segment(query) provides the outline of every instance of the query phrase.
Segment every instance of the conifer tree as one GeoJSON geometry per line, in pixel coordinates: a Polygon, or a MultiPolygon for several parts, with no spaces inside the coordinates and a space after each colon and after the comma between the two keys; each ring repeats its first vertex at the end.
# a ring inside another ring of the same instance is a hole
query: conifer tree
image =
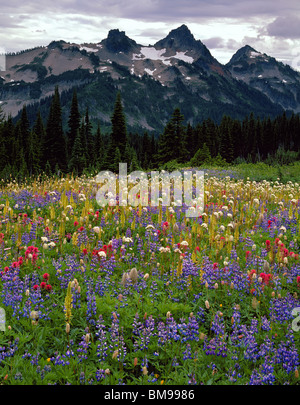
{"type": "Polygon", "coordinates": [[[3,125],[1,121],[0,126],[0,174],[5,168],[6,164],[8,164],[8,160],[7,145],[5,138],[4,129],[4,123],[3,125]]]}
{"type": "Polygon", "coordinates": [[[127,141],[123,155],[122,163],[127,163],[127,167],[130,167],[131,162],[132,158],[132,149],[127,141]]]}
{"type": "Polygon", "coordinates": [[[11,115],[9,115],[6,121],[3,122],[2,134],[2,138],[5,148],[7,159],[6,164],[8,164],[12,165],[13,163],[14,157],[13,155],[15,139],[14,137],[15,131],[15,129],[11,115]]]}
{"type": "Polygon", "coordinates": [[[255,115],[251,112],[248,123],[248,131],[247,135],[248,145],[248,153],[250,158],[251,156],[251,161],[254,162],[255,160],[255,156],[257,149],[257,141],[256,122],[254,116],[255,115]]]}
{"type": "Polygon", "coordinates": [[[210,151],[212,157],[216,156],[218,152],[218,128],[217,126],[211,118],[209,118],[205,121],[204,125],[203,132],[200,133],[201,137],[201,142],[199,146],[200,147],[205,143],[206,143],[210,151]]]}
{"type": "Polygon", "coordinates": [[[90,121],[88,107],[86,108],[85,117],[85,123],[84,121],[85,127],[85,136],[87,149],[86,151],[86,155],[91,165],[93,165],[95,161],[95,152],[93,142],[92,125],[90,121]]]}
{"type": "Polygon", "coordinates": [[[161,165],[165,163],[174,159],[175,159],[174,149],[172,148],[173,142],[174,130],[172,122],[168,122],[159,138],[158,143],[157,161],[158,165],[161,165]]]}
{"type": "Polygon", "coordinates": [[[34,131],[36,137],[37,151],[37,157],[39,164],[39,165],[43,170],[45,166],[45,162],[42,159],[45,153],[45,145],[44,147],[46,133],[40,110],[38,110],[35,122],[33,128],[33,133],[34,131]]]}
{"type": "Polygon", "coordinates": [[[69,171],[70,171],[77,175],[81,175],[83,171],[87,164],[86,157],[85,149],[83,139],[83,133],[84,135],[83,127],[81,127],[77,132],[72,150],[71,158],[70,158],[68,166],[69,171]]]}
{"type": "Polygon", "coordinates": [[[26,161],[28,157],[29,143],[30,126],[27,114],[26,105],[24,105],[22,109],[21,117],[19,121],[20,123],[19,130],[20,128],[19,135],[19,146],[23,151],[24,158],[26,161]]]}
{"type": "Polygon", "coordinates": [[[140,166],[138,160],[136,152],[134,148],[132,148],[131,159],[130,167],[129,168],[130,172],[137,170],[140,170],[140,166]]]}
{"type": "Polygon", "coordinates": [[[49,162],[52,172],[54,172],[57,165],[62,171],[66,171],[66,143],[63,131],[62,120],[62,113],[60,101],[60,97],[58,87],[56,85],[54,94],[52,98],[46,129],[45,149],[44,154],[44,160],[49,162]]]}
{"type": "Polygon", "coordinates": [[[121,155],[121,160],[123,157],[127,141],[127,133],[125,117],[122,104],[120,92],[117,93],[113,114],[111,119],[112,127],[111,137],[112,139],[112,148],[119,148],[121,155]]]}
{"type": "Polygon", "coordinates": [[[118,173],[119,169],[119,163],[121,163],[121,153],[119,147],[116,147],[115,152],[113,164],[111,168],[111,169],[114,173],[118,173]]]}
{"type": "Polygon", "coordinates": [[[255,160],[256,161],[260,161],[262,157],[262,153],[264,140],[264,135],[262,129],[262,124],[260,118],[258,117],[256,121],[255,130],[256,137],[256,141],[253,148],[253,156],[255,160]]]}
{"type": "Polygon", "coordinates": [[[109,170],[113,171],[114,167],[114,163],[115,153],[116,149],[112,141],[112,138],[110,134],[108,141],[108,144],[105,150],[103,159],[101,165],[101,169],[104,170],[109,170]]]}
{"type": "Polygon", "coordinates": [[[40,145],[37,134],[36,134],[34,130],[32,130],[29,135],[28,152],[26,161],[29,174],[30,175],[36,174],[39,172],[40,168],[40,157],[41,159],[40,150],[40,145]]]}
{"type": "Polygon", "coordinates": [[[158,146],[157,161],[159,165],[166,163],[172,160],[176,160],[179,162],[184,162],[187,158],[188,152],[187,154],[185,139],[185,133],[184,128],[182,124],[183,116],[180,112],[179,108],[176,108],[174,111],[170,121],[167,124],[164,129],[163,133],[160,137],[158,142],[158,146]]]}
{"type": "Polygon", "coordinates": [[[78,104],[77,92],[76,87],[73,92],[70,111],[68,122],[68,126],[69,128],[67,134],[67,151],[69,158],[71,155],[72,150],[77,134],[77,130],[79,130],[80,126],[81,119],[78,104]]]}
{"type": "Polygon", "coordinates": [[[188,154],[186,142],[186,135],[185,128],[183,125],[184,117],[181,113],[179,108],[176,108],[173,113],[171,120],[173,124],[174,128],[174,143],[173,145],[175,149],[175,158],[179,162],[184,162],[188,160],[188,154]]]}
{"type": "Polygon", "coordinates": [[[274,145],[273,144],[274,140],[274,136],[273,132],[272,123],[270,117],[264,120],[263,125],[264,140],[262,152],[263,153],[263,157],[266,158],[273,152],[274,145]]]}
{"type": "Polygon", "coordinates": [[[229,116],[223,116],[219,127],[220,141],[220,145],[219,150],[220,154],[222,157],[224,159],[229,163],[233,161],[234,155],[234,148],[231,129],[232,121],[229,116]]]}
{"type": "Polygon", "coordinates": [[[196,153],[197,149],[197,142],[196,131],[194,130],[193,129],[190,123],[188,123],[186,131],[186,145],[188,153],[189,156],[193,156],[196,153]]]}
{"type": "Polygon", "coordinates": [[[104,158],[104,144],[99,123],[98,124],[95,136],[94,137],[94,148],[93,146],[95,158],[94,164],[99,171],[102,167],[103,162],[104,158]]]}
{"type": "Polygon", "coordinates": [[[234,120],[232,123],[231,128],[231,134],[233,145],[234,154],[234,158],[236,158],[241,155],[240,154],[241,144],[243,141],[242,137],[241,124],[238,120],[234,120]]]}
{"type": "Polygon", "coordinates": [[[14,128],[14,141],[12,145],[12,166],[15,172],[18,173],[20,169],[22,162],[21,162],[24,157],[23,150],[21,144],[21,139],[22,137],[20,125],[20,119],[16,124],[14,128]]]}
{"type": "Polygon", "coordinates": [[[202,147],[198,149],[198,150],[195,154],[190,161],[190,164],[195,167],[200,166],[203,164],[208,163],[211,159],[211,157],[209,149],[206,143],[204,143],[202,147]]]}
{"type": "Polygon", "coordinates": [[[12,154],[13,157],[12,166],[14,174],[20,177],[20,178],[26,175],[27,175],[27,169],[25,156],[23,147],[22,146],[22,137],[23,133],[22,131],[21,120],[19,120],[16,125],[14,129],[14,138],[12,154]]]}

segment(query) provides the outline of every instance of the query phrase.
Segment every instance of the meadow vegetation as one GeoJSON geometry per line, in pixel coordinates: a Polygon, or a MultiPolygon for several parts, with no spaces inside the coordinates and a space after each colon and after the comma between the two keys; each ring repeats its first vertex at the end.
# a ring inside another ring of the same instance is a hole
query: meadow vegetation
{"type": "Polygon", "coordinates": [[[299,334],[297,320],[300,281],[299,248],[300,241],[298,164],[281,167],[243,163],[234,167],[206,167],[205,172],[205,209],[198,218],[186,218],[185,207],[172,203],[166,207],[136,206],[99,206],[96,199],[97,185],[95,177],[87,176],[42,177],[3,181],[0,190],[0,310],[0,381],[1,385],[30,384],[181,385],[299,385],[299,334]]]}

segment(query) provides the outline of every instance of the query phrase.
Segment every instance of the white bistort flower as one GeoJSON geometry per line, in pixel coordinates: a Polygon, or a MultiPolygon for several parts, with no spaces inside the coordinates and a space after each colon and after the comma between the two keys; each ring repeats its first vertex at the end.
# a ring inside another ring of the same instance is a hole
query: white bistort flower
{"type": "Polygon", "coordinates": [[[126,237],[124,236],[122,240],[125,244],[126,243],[133,242],[132,238],[128,237],[126,237]]]}
{"type": "Polygon", "coordinates": [[[94,228],[93,226],[93,230],[95,233],[99,233],[100,231],[100,227],[96,226],[94,228]]]}

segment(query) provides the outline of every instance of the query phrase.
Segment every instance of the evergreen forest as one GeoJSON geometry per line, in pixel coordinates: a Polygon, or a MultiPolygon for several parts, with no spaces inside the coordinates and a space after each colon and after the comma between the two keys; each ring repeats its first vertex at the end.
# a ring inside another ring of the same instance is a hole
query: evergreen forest
{"type": "Polygon", "coordinates": [[[218,124],[209,118],[193,126],[187,122],[179,107],[175,109],[161,133],[136,133],[128,132],[120,91],[117,95],[111,117],[111,129],[102,133],[101,125],[92,125],[88,108],[83,111],[79,111],[76,88],[73,92],[66,130],[63,121],[60,92],[57,86],[50,103],[47,119],[43,120],[41,113],[37,112],[34,124],[30,125],[26,105],[24,105],[17,121],[0,111],[0,175],[3,180],[14,178],[18,179],[29,176],[48,175],[61,175],[69,173],[76,175],[96,173],[101,170],[109,170],[118,172],[120,162],[127,163],[129,171],[137,170],[166,169],[172,170],[177,167],[198,167],[207,164],[215,164],[219,166],[246,162],[251,163],[264,162],[270,165],[284,165],[300,160],[300,119],[298,114],[285,112],[274,118],[260,118],[251,113],[242,120],[234,119],[225,114],[218,124]]]}

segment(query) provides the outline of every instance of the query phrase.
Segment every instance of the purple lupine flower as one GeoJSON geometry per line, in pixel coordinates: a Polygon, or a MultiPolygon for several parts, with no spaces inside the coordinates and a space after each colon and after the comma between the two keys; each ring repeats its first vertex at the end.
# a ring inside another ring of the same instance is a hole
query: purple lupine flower
{"type": "Polygon", "coordinates": [[[104,361],[108,355],[107,351],[108,349],[106,332],[105,328],[105,324],[104,324],[102,315],[100,315],[96,324],[96,327],[97,331],[95,334],[96,337],[98,342],[96,354],[100,362],[104,361]]]}

